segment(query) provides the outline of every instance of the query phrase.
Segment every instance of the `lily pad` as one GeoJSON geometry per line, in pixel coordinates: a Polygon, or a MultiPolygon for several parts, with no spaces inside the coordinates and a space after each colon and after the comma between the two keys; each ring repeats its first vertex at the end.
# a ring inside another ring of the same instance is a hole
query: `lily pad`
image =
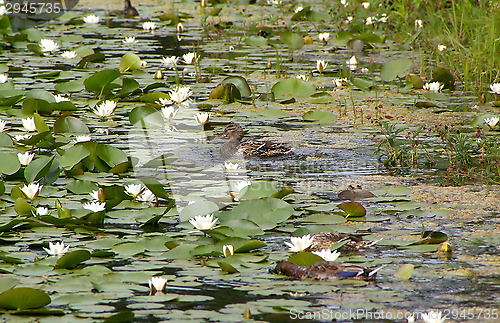
{"type": "Polygon", "coordinates": [[[36,289],[24,287],[14,288],[6,291],[0,294],[0,308],[8,310],[18,310],[35,309],[43,307],[50,304],[51,300],[49,296],[43,291],[36,289]]]}

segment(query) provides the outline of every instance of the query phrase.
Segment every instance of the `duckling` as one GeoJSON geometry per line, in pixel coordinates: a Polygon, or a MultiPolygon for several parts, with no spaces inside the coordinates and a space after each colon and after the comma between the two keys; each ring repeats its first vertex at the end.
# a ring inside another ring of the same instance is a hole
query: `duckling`
{"type": "Polygon", "coordinates": [[[356,279],[370,281],[374,281],[378,271],[386,266],[384,265],[372,270],[368,268],[336,262],[326,261],[318,262],[310,266],[300,266],[288,261],[282,261],[277,264],[277,266],[271,271],[276,274],[283,275],[302,280],[307,279],[311,279],[321,281],[335,281],[343,279],[356,279]]]}
{"type": "Polygon", "coordinates": [[[335,232],[320,232],[312,235],[313,241],[313,246],[310,251],[320,251],[324,249],[331,249],[331,246],[337,243],[346,241],[346,243],[337,250],[343,253],[356,252],[362,249],[364,249],[373,245],[382,239],[377,240],[369,242],[363,240],[362,236],[352,234],[348,234],[335,232]]]}
{"type": "Polygon", "coordinates": [[[123,15],[125,18],[129,18],[139,16],[139,14],[137,10],[133,7],[130,1],[132,0],[124,0],[124,4],[123,15]]]}
{"type": "Polygon", "coordinates": [[[221,146],[220,151],[221,156],[227,159],[239,151],[246,157],[254,157],[267,158],[278,157],[292,154],[291,146],[283,143],[275,143],[266,141],[248,140],[241,142],[243,138],[244,134],[242,127],[234,123],[230,123],[224,130],[223,135],[229,138],[229,140],[221,146]]]}

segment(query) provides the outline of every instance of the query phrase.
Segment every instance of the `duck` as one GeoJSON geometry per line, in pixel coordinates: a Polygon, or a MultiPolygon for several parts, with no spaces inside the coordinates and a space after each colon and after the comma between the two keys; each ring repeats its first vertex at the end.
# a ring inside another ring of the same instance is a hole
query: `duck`
{"type": "Polygon", "coordinates": [[[318,232],[312,236],[313,242],[313,246],[311,247],[311,251],[320,251],[324,249],[330,250],[333,245],[339,243],[346,242],[342,245],[337,250],[343,253],[353,253],[372,246],[378,242],[383,239],[378,239],[374,241],[364,241],[361,235],[350,234],[335,232],[318,232]]]}
{"type": "Polygon", "coordinates": [[[292,154],[292,148],[288,145],[284,143],[275,143],[267,141],[253,140],[248,140],[242,141],[244,134],[243,128],[239,125],[234,123],[231,123],[224,128],[223,136],[230,138],[221,146],[220,153],[223,158],[228,158],[239,152],[243,154],[247,158],[255,157],[266,158],[280,157],[292,154]]]}
{"type": "Polygon", "coordinates": [[[282,261],[277,263],[276,267],[272,271],[273,273],[286,276],[297,279],[303,280],[310,279],[320,281],[336,281],[344,279],[353,279],[369,281],[373,281],[376,279],[376,275],[379,270],[385,267],[385,265],[379,267],[375,269],[371,269],[355,265],[346,264],[332,261],[321,261],[309,266],[301,266],[288,261],[282,261]]]}
{"type": "Polygon", "coordinates": [[[132,0],[124,0],[124,4],[123,15],[125,18],[129,18],[139,16],[139,14],[137,10],[132,5],[130,1],[132,0]]]}

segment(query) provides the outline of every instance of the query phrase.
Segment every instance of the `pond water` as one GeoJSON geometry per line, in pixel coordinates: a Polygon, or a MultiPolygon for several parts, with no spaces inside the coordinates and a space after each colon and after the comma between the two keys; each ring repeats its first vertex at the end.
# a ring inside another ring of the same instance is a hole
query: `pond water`
{"type": "MultiPolygon", "coordinates": [[[[394,58],[411,57],[416,72],[422,60],[420,52],[397,49],[392,42],[378,43],[373,51],[354,52],[345,48],[345,40],[332,41],[326,46],[317,41],[292,51],[280,40],[291,25],[292,7],[263,4],[226,6],[219,15],[204,15],[197,3],[185,2],[140,7],[141,18],[125,20],[115,12],[92,10],[102,21],[94,26],[80,20],[90,13],[74,9],[52,22],[18,34],[18,40],[3,36],[0,72],[8,74],[9,80],[0,86],[0,118],[8,123],[0,138],[3,176],[0,207],[0,305],[4,321],[92,322],[116,315],[115,321],[158,322],[168,320],[217,321],[269,321],[407,322],[405,317],[439,309],[449,322],[462,321],[487,322],[497,320],[500,290],[498,274],[498,213],[464,204],[470,217],[458,217],[446,206],[413,199],[409,188],[443,169],[421,169],[411,178],[391,177],[377,160],[375,140],[381,130],[373,121],[379,113],[412,127],[440,122],[443,114],[450,120],[470,120],[476,98],[458,91],[447,94],[454,100],[435,102],[433,113],[406,111],[422,98],[422,93],[404,88],[403,80],[383,83],[379,77],[381,66],[394,58]],[[277,263],[292,256],[285,244],[291,236],[301,236],[324,231],[363,234],[366,241],[383,239],[360,253],[342,254],[338,261],[373,268],[384,265],[374,283],[350,279],[327,282],[293,280],[270,272],[277,263]],[[270,159],[231,157],[239,169],[228,169],[220,155],[223,128],[232,121],[245,128],[245,138],[285,142],[292,147],[293,155],[270,159]],[[177,78],[192,91],[191,104],[182,104],[171,121],[161,117],[159,101],[174,89],[177,78]],[[351,216],[341,211],[339,194],[353,184],[369,190],[376,196],[358,201],[367,212],[365,216],[351,216]],[[243,92],[247,83],[253,94],[233,103],[207,100],[213,89],[228,76],[240,77],[233,81],[243,92]],[[274,84],[303,73],[308,79],[280,98],[280,89],[273,90],[278,100],[269,100],[274,84]],[[190,51],[200,54],[199,67],[179,62],[176,70],[164,64],[161,57],[182,56],[190,51]],[[193,232],[192,217],[213,214],[220,221],[215,229],[193,232]],[[139,183],[155,194],[155,201],[145,201],[124,191],[126,185],[139,183]],[[100,118],[91,110],[105,99],[119,102],[110,117],[100,118]],[[34,115],[36,126],[32,139],[16,140],[15,135],[25,134],[21,119],[34,115]],[[333,77],[362,78],[377,85],[377,90],[354,81],[339,89],[332,84],[333,77]],[[45,37],[61,44],[57,53],[43,53],[32,47],[45,37]],[[185,31],[177,35],[172,19],[157,21],[158,14],[172,12],[183,20],[185,31]],[[65,256],[46,256],[49,243],[63,241],[69,249],[65,256]],[[168,279],[165,290],[152,295],[148,282],[154,275],[168,279]],[[101,189],[97,199],[106,203],[105,210],[90,211],[82,206],[95,199],[88,194],[101,189]],[[31,199],[19,190],[32,181],[45,186],[31,199]],[[31,165],[20,167],[16,154],[25,150],[36,154],[31,165]],[[159,26],[154,32],[142,31],[142,23],[151,17],[159,26]],[[56,105],[54,95],[63,93],[74,106],[56,105]],[[361,63],[351,72],[345,62],[355,53],[361,63]],[[206,125],[200,125],[193,116],[204,111],[211,117],[206,125]],[[322,74],[314,69],[318,57],[330,64],[322,74]],[[60,56],[61,50],[76,50],[77,58],[65,59],[60,56]],[[91,135],[91,142],[74,142],[75,134],[91,135]],[[446,239],[453,246],[453,252],[438,252],[446,239]],[[234,245],[235,255],[224,257],[225,245],[234,245]],[[32,216],[40,206],[48,208],[48,215],[32,216]],[[134,44],[123,43],[124,37],[137,37],[134,44]],[[254,38],[264,30],[271,33],[267,38],[254,38]],[[433,236],[431,241],[422,238],[423,231],[433,236]],[[137,67],[136,56],[148,64],[137,67]],[[165,78],[152,78],[159,69],[165,78]],[[313,93],[302,94],[311,85],[313,93]],[[242,181],[250,185],[240,190],[242,181]],[[261,46],[264,40],[273,46],[261,46]]],[[[306,23],[295,26],[295,35],[317,37],[316,29],[306,23]]],[[[321,30],[337,33],[340,29],[321,22],[321,30]]],[[[317,11],[326,5],[319,1],[313,1],[317,11]]]]}

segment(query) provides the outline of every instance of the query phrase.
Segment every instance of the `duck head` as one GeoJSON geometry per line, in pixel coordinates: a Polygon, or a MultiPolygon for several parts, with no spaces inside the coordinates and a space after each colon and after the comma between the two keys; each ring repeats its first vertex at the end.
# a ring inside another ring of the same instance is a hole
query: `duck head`
{"type": "Polygon", "coordinates": [[[227,137],[231,139],[236,139],[239,141],[243,138],[244,134],[242,127],[237,124],[233,123],[231,123],[224,129],[223,136],[227,137]]]}

